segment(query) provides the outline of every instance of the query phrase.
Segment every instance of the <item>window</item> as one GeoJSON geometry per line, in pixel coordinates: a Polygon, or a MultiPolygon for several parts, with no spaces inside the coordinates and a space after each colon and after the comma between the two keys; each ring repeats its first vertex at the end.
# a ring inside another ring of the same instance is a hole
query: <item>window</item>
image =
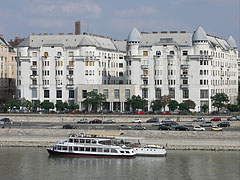
{"type": "Polygon", "coordinates": [[[69,51],[69,57],[73,57],[74,56],[74,52],[73,51],[69,51]]]}
{"type": "Polygon", "coordinates": [[[148,56],[148,51],[143,51],[143,56],[148,56]]]}
{"type": "Polygon", "coordinates": [[[85,66],[88,66],[88,61],[85,61],[85,66]]]}
{"type": "Polygon", "coordinates": [[[103,93],[106,99],[108,98],[108,89],[103,89],[103,93]]]}
{"type": "Polygon", "coordinates": [[[148,75],[148,70],[143,70],[143,75],[146,76],[148,75]]]}
{"type": "Polygon", "coordinates": [[[74,62],[73,61],[69,61],[69,66],[72,67],[74,66],[74,62]]]}
{"type": "Polygon", "coordinates": [[[119,72],[119,77],[123,77],[123,72],[119,72]]]}
{"type": "Polygon", "coordinates": [[[161,98],[161,89],[160,88],[156,88],[155,91],[155,98],[161,98]]]}
{"type": "Polygon", "coordinates": [[[37,71],[32,71],[32,75],[35,76],[37,75],[37,71]]]}
{"type": "Polygon", "coordinates": [[[44,57],[48,57],[48,52],[44,52],[44,57]]]}
{"type": "Polygon", "coordinates": [[[32,82],[33,85],[37,85],[37,80],[35,79],[33,79],[32,82]]]}
{"type": "Polygon", "coordinates": [[[119,68],[123,68],[123,63],[119,63],[119,68]]]}
{"type": "Polygon", "coordinates": [[[142,98],[148,98],[148,89],[147,88],[143,88],[142,91],[142,98]]]}
{"type": "Polygon", "coordinates": [[[170,88],[169,91],[169,95],[173,98],[175,98],[175,89],[174,88],[170,88]]]}
{"type": "Polygon", "coordinates": [[[82,98],[87,98],[87,90],[82,90],[82,98]]]}
{"type": "Polygon", "coordinates": [[[201,99],[208,98],[208,93],[209,95],[208,90],[200,90],[200,97],[201,99]]]}
{"type": "Polygon", "coordinates": [[[74,73],[74,71],[73,70],[69,70],[69,75],[73,75],[74,73]]]}
{"type": "Polygon", "coordinates": [[[119,94],[119,89],[114,89],[114,98],[116,99],[120,97],[119,94]]]}
{"type": "Polygon", "coordinates": [[[49,98],[50,96],[49,90],[44,90],[44,98],[49,98]]]}
{"type": "Polygon", "coordinates": [[[174,51],[170,51],[170,55],[174,55],[176,53],[174,51]]]}
{"type": "Polygon", "coordinates": [[[56,97],[58,98],[62,98],[62,90],[57,90],[56,93],[56,97]]]}
{"type": "Polygon", "coordinates": [[[183,51],[183,56],[187,56],[188,55],[188,51],[183,51]]]}
{"type": "Polygon", "coordinates": [[[32,52],[32,57],[37,57],[37,52],[32,52]]]}
{"type": "Polygon", "coordinates": [[[61,52],[57,52],[57,56],[60,57],[62,56],[62,53],[61,52]]]}
{"type": "Polygon", "coordinates": [[[94,91],[97,95],[98,93],[98,89],[93,89],[93,93],[94,91]]]}
{"type": "Polygon", "coordinates": [[[189,98],[189,90],[187,89],[185,90],[183,90],[183,98],[186,98],[184,99],[189,98]]]}
{"type": "Polygon", "coordinates": [[[74,90],[69,90],[69,98],[74,98],[74,90]]]}
{"type": "Polygon", "coordinates": [[[159,56],[161,55],[161,52],[160,51],[156,51],[156,55],[159,56]]]}
{"type": "Polygon", "coordinates": [[[188,84],[188,80],[183,80],[183,84],[188,84]]]}
{"type": "Polygon", "coordinates": [[[32,61],[32,66],[37,66],[37,61],[32,61]]]}
{"type": "Polygon", "coordinates": [[[130,97],[130,89],[125,89],[125,99],[131,98],[130,97]]]}
{"type": "Polygon", "coordinates": [[[32,92],[32,98],[37,98],[37,89],[33,89],[32,92]]]}

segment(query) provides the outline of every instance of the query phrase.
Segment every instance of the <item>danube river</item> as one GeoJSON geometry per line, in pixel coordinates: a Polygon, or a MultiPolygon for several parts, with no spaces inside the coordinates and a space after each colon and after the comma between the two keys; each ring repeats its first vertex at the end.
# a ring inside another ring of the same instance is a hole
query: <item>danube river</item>
{"type": "Polygon", "coordinates": [[[4,180],[72,180],[136,180],[215,180],[240,180],[240,152],[222,152],[200,151],[169,151],[166,157],[137,157],[133,159],[119,159],[97,158],[75,158],[49,157],[47,151],[43,148],[34,148],[0,147],[0,179],[4,180]]]}

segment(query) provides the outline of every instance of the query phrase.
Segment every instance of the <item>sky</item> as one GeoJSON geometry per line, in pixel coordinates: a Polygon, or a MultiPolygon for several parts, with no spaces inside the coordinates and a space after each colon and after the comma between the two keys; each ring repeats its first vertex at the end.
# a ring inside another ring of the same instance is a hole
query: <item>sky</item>
{"type": "Polygon", "coordinates": [[[208,34],[216,36],[226,39],[232,34],[240,48],[240,0],[9,0],[1,2],[0,11],[0,34],[4,34],[5,38],[8,40],[18,37],[22,38],[27,37],[33,33],[69,33],[74,32],[74,25],[75,21],[81,21],[82,28],[82,32],[92,33],[111,37],[115,39],[122,40],[126,39],[130,31],[135,27],[141,32],[166,31],[181,31],[194,32],[200,24],[208,34]]]}

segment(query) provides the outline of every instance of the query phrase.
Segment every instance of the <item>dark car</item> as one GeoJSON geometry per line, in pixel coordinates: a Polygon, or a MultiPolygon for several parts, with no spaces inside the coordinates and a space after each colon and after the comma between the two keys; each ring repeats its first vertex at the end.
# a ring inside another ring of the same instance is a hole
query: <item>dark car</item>
{"type": "Polygon", "coordinates": [[[189,131],[189,128],[188,128],[184,126],[177,126],[176,125],[175,130],[180,131],[189,131]]]}
{"type": "Polygon", "coordinates": [[[102,123],[102,121],[98,119],[93,119],[95,120],[89,121],[89,123],[94,124],[98,124],[102,123]]]}
{"type": "Polygon", "coordinates": [[[222,122],[217,125],[219,127],[230,127],[230,123],[228,122],[222,122]]]}
{"type": "Polygon", "coordinates": [[[11,125],[12,123],[12,121],[8,118],[4,118],[0,120],[0,124],[3,125],[11,125]]]}
{"type": "Polygon", "coordinates": [[[121,130],[131,130],[131,127],[126,125],[120,125],[119,128],[121,130]]]}
{"type": "Polygon", "coordinates": [[[159,119],[157,118],[152,118],[146,121],[148,123],[155,123],[159,122],[159,119]]]}
{"type": "Polygon", "coordinates": [[[162,126],[157,129],[159,130],[172,130],[171,126],[162,125],[162,126]]]}
{"type": "Polygon", "coordinates": [[[113,124],[117,122],[114,120],[110,120],[112,119],[103,121],[104,124],[113,124]]]}
{"type": "Polygon", "coordinates": [[[140,125],[136,125],[135,128],[135,130],[146,130],[146,127],[140,125]]]}
{"type": "Polygon", "coordinates": [[[164,120],[163,125],[175,127],[180,125],[176,122],[174,121],[173,121],[165,121],[164,120]]]}
{"type": "Polygon", "coordinates": [[[63,129],[76,129],[76,127],[72,125],[68,124],[64,125],[63,124],[63,129]]]}

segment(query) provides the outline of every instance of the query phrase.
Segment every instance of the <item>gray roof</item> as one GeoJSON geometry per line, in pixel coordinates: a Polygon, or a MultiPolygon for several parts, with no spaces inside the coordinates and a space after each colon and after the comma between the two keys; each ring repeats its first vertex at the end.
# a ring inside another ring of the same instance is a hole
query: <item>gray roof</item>
{"type": "Polygon", "coordinates": [[[230,36],[227,41],[230,45],[232,48],[237,48],[237,44],[235,40],[232,36],[230,36]]]}
{"type": "Polygon", "coordinates": [[[192,37],[192,41],[208,41],[208,39],[206,33],[202,27],[200,25],[194,33],[192,37]]]}
{"type": "MultiPolygon", "coordinates": [[[[20,43],[18,47],[27,47],[38,48],[44,46],[49,46],[51,45],[68,47],[75,48],[79,46],[96,46],[96,48],[112,50],[113,51],[123,51],[123,50],[120,44],[122,43],[120,43],[114,44],[118,41],[113,41],[112,39],[98,36],[84,35],[32,35],[29,37],[21,43],[20,43]]],[[[124,51],[126,51],[126,47],[125,49],[124,51]]]]}
{"type": "Polygon", "coordinates": [[[141,42],[141,35],[137,29],[138,28],[133,28],[131,32],[129,33],[127,41],[130,42],[141,42]]]}

